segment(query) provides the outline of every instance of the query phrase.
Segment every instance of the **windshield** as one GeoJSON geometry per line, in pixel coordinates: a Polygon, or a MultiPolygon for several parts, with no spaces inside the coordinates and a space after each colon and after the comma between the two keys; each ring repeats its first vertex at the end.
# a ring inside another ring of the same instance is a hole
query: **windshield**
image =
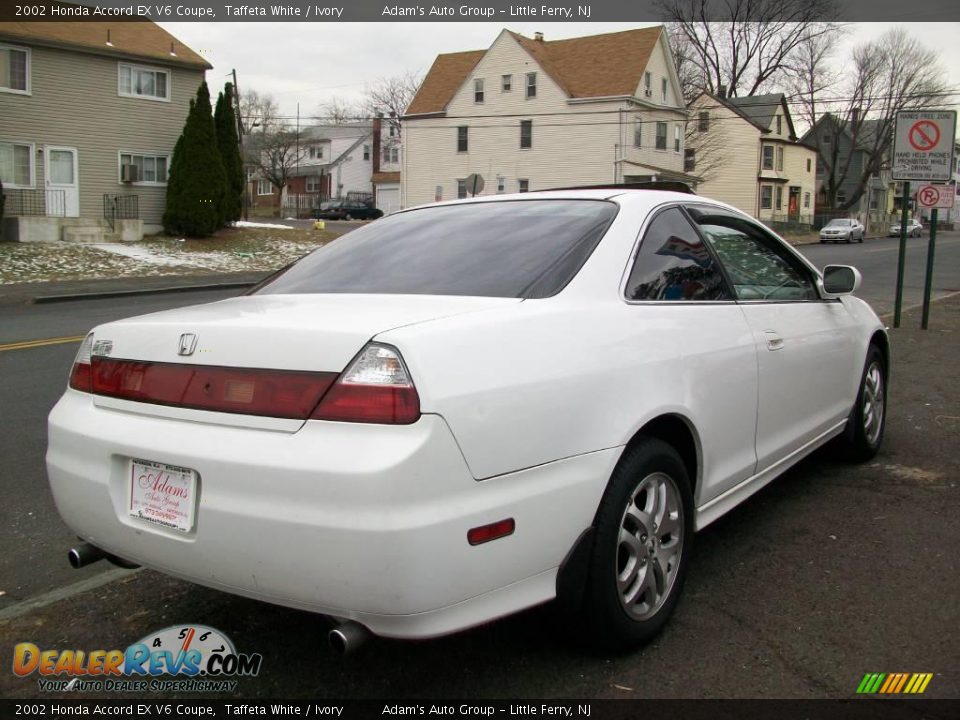
{"type": "Polygon", "coordinates": [[[829,222],[827,226],[828,227],[844,226],[848,226],[852,224],[852,221],[848,219],[834,219],[829,222]]]}
{"type": "Polygon", "coordinates": [[[526,200],[486,202],[429,207],[398,213],[350,233],[311,253],[254,291],[261,294],[294,293],[418,294],[531,298],[550,296],[560,291],[580,269],[617,213],[617,204],[600,200],[526,200]]]}

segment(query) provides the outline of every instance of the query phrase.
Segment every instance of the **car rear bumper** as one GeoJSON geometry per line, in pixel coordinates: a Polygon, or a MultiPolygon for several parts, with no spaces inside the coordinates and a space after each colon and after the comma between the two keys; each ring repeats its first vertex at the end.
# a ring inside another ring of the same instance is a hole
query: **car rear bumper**
{"type": "Polygon", "coordinates": [[[95,406],[90,395],[68,390],[50,414],[47,468],[55,501],[62,518],[80,537],[119,557],[204,585],[274,603],[359,621],[378,634],[397,637],[428,637],[453,632],[553,598],[557,569],[583,529],[589,526],[619,452],[615,449],[591,453],[479,482],[474,480],[444,419],[428,414],[411,426],[387,426],[310,421],[294,433],[196,423],[95,406]],[[191,468],[200,476],[194,529],[184,534],[129,516],[129,461],[134,458],[191,468]],[[513,517],[517,528],[511,536],[473,547],[466,540],[468,529],[513,517]]]}

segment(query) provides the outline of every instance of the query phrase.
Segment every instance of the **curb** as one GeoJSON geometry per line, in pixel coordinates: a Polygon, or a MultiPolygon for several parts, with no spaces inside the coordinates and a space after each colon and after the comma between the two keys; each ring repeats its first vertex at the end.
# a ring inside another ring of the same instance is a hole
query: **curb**
{"type": "Polygon", "coordinates": [[[251,282],[235,282],[174,286],[145,289],[137,289],[64,294],[58,295],[46,295],[36,296],[26,301],[30,304],[44,304],[69,301],[155,294],[211,290],[249,288],[258,283],[250,281],[251,282]]]}

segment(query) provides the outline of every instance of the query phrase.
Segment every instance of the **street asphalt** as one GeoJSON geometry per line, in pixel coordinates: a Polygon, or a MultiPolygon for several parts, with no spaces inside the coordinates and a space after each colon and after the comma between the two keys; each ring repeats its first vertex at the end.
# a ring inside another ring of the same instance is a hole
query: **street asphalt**
{"type": "MultiPolygon", "coordinates": [[[[627,655],[605,656],[586,652],[572,640],[569,624],[548,605],[450,638],[418,643],[373,640],[353,656],[338,660],[326,648],[327,623],[319,617],[219,593],[149,571],[123,573],[102,562],[74,572],[64,556],[73,539],[54,509],[43,467],[46,415],[64,389],[76,342],[3,350],[2,346],[16,341],[80,336],[97,323],[119,317],[227,297],[241,291],[236,288],[0,306],[0,411],[4,419],[0,442],[4,499],[0,518],[0,658],[10,658],[14,643],[29,641],[44,647],[122,648],[153,631],[175,623],[203,623],[223,630],[243,652],[262,652],[265,664],[259,677],[242,679],[236,698],[303,697],[580,697],[584,698],[719,697],[851,698],[866,672],[934,672],[926,697],[960,697],[960,578],[956,548],[960,546],[960,525],[956,521],[960,435],[956,359],[960,353],[960,295],[960,235],[941,236],[931,330],[919,331],[919,310],[906,313],[902,327],[891,332],[894,360],[886,442],[875,461],[858,467],[842,463],[826,451],[815,454],[698,536],[684,594],[666,630],[648,646],[627,655]]],[[[851,246],[806,246],[801,249],[817,264],[852,262],[864,271],[863,295],[883,313],[891,307],[897,241],[881,239],[851,246]]],[[[926,240],[909,244],[906,305],[919,303],[926,240]]],[[[27,698],[39,695],[36,681],[0,672],[0,697],[27,698]]]]}

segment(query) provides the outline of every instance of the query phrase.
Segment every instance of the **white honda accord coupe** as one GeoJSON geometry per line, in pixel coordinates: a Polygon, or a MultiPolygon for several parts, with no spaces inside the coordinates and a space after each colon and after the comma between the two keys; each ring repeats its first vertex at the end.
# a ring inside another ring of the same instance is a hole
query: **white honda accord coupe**
{"type": "Polygon", "coordinates": [[[889,347],[884,327],[866,303],[852,296],[861,278],[854,268],[830,265],[822,274],[765,226],[729,206],[682,192],[612,186],[475,198],[402,211],[357,230],[295,262],[242,297],[103,324],[85,338],[65,392],[49,416],[48,472],[58,511],[83,542],[69,552],[75,567],[100,559],[140,565],[221,590],[330,616],[339,624],[331,639],[343,650],[367,633],[400,638],[426,638],[451,633],[557,598],[589,635],[608,648],[645,641],[663,625],[678,600],[695,534],[832,438],[860,460],[874,456],[883,438],[889,347]]]}

